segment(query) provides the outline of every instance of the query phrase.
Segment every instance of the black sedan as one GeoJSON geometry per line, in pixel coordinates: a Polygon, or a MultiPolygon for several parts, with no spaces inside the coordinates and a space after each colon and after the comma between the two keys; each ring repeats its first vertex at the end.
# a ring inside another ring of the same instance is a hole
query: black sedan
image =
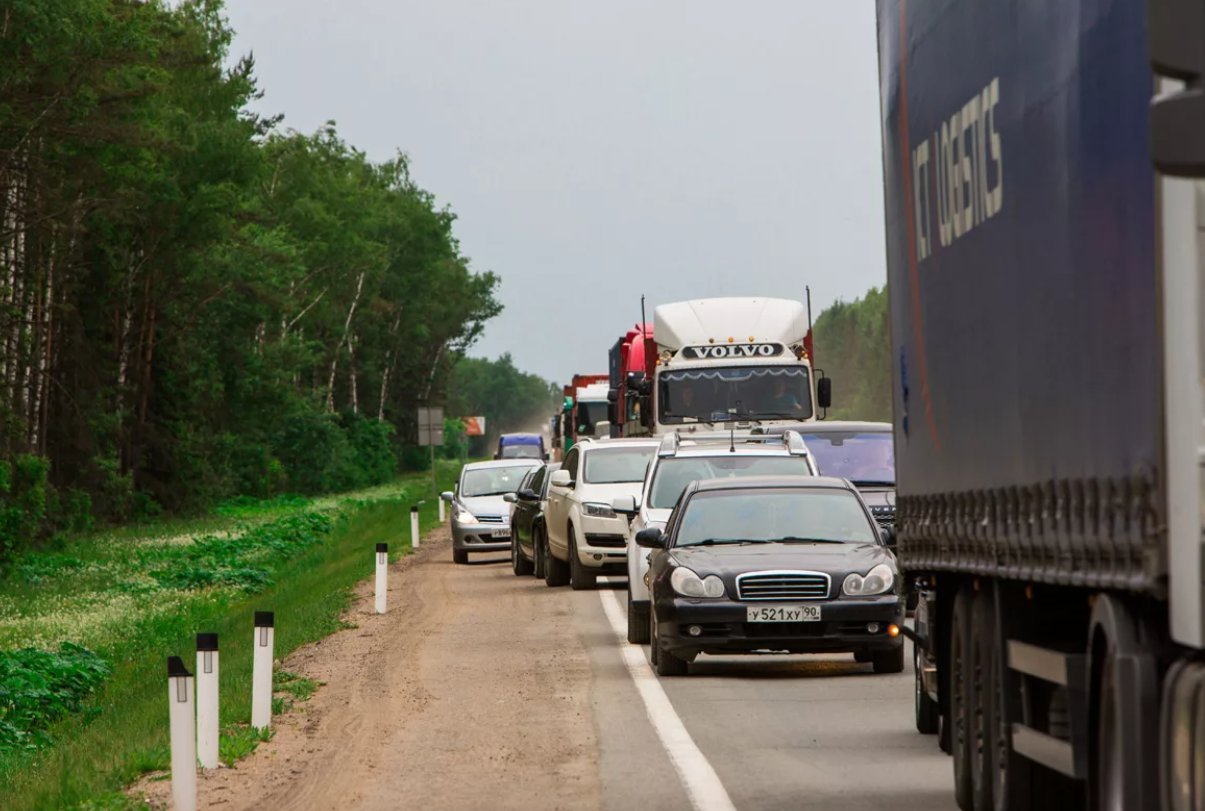
{"type": "Polygon", "coordinates": [[[652,528],[636,533],[636,544],[653,550],[647,577],[651,598],[651,659],[659,675],[684,675],[697,654],[853,652],[858,661],[871,662],[876,673],[901,673],[904,653],[899,628],[905,619],[896,560],[887,545],[891,531],[879,529],[858,491],[846,480],[821,477],[767,477],[696,482],[687,487],[663,530],[652,528]]]}
{"type": "Polygon", "coordinates": [[[516,493],[503,497],[513,504],[511,516],[511,548],[512,568],[515,575],[534,575],[541,579],[544,575],[542,568],[542,557],[539,553],[544,536],[544,521],[548,487],[552,473],[561,467],[560,463],[549,463],[534,469],[523,481],[516,493]]]}

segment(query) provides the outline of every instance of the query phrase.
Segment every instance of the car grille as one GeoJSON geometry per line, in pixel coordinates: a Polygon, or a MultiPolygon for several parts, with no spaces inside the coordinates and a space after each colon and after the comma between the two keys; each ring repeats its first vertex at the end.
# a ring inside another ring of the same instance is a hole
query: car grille
{"type": "Polygon", "coordinates": [[[485,524],[500,524],[504,523],[503,517],[499,515],[477,515],[478,522],[485,524]]]}
{"type": "Polygon", "coordinates": [[[880,525],[894,525],[895,521],[895,514],[896,510],[894,506],[879,505],[871,507],[871,511],[874,518],[880,525]]]}
{"type": "Polygon", "coordinates": [[[795,571],[767,571],[739,575],[736,581],[739,600],[819,600],[828,598],[830,586],[830,576],[824,573],[795,571]]]}
{"type": "Polygon", "coordinates": [[[624,535],[613,534],[585,533],[585,539],[587,544],[592,547],[611,548],[626,548],[626,539],[624,535]]]}

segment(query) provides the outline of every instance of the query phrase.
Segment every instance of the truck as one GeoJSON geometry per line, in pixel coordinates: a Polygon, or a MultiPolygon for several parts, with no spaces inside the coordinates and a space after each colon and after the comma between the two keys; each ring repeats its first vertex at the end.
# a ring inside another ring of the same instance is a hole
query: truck
{"type": "Polygon", "coordinates": [[[1198,177],[1205,166],[1205,102],[1201,87],[1205,26],[1201,1],[1075,0],[1047,4],[1018,0],[876,0],[897,478],[897,556],[920,595],[916,616],[916,724],[952,755],[954,795],[961,809],[1199,809],[1205,802],[1205,555],[1202,544],[1202,245],[1205,202],[1198,177]]]}
{"type": "Polygon", "coordinates": [[[651,425],[645,417],[654,378],[656,365],[653,323],[637,323],[615,342],[609,352],[609,407],[610,433],[612,437],[647,436],[652,434],[651,425]]]}
{"type": "Polygon", "coordinates": [[[725,430],[753,430],[819,419],[831,404],[831,380],[812,367],[813,350],[810,320],[803,302],[776,298],[750,297],[701,299],[658,305],[654,311],[653,327],[644,346],[644,368],[629,368],[624,374],[625,394],[613,396],[624,409],[626,435],[725,430]],[[642,429],[628,428],[631,414],[638,416],[642,429]]]}
{"type": "Polygon", "coordinates": [[[609,436],[608,406],[609,374],[574,374],[569,385],[563,387],[564,402],[561,431],[563,442],[563,452],[567,452],[579,438],[586,437],[609,436]]]}

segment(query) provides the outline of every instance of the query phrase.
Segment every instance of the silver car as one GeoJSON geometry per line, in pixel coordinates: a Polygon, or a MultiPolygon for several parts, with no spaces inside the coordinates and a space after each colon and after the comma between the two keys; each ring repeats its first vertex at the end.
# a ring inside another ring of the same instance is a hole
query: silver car
{"type": "Polygon", "coordinates": [[[503,551],[510,551],[510,506],[503,498],[506,494],[515,492],[528,472],[543,462],[530,459],[507,459],[465,464],[455,490],[442,493],[441,498],[452,506],[453,561],[458,564],[468,563],[468,553],[503,551]]]}

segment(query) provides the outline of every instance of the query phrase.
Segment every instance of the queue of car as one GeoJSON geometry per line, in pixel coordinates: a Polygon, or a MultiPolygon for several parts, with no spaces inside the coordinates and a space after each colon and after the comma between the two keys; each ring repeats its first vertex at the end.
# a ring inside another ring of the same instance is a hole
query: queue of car
{"type": "Polygon", "coordinates": [[[650,645],[650,660],[659,676],[684,675],[695,658],[706,654],[846,652],[884,674],[903,670],[904,585],[893,554],[894,480],[890,426],[884,423],[802,423],[762,434],[674,433],[658,438],[591,438],[578,441],[559,464],[526,457],[467,464],[454,491],[442,495],[452,505],[453,559],[462,564],[470,553],[508,551],[515,575],[541,577],[549,587],[594,588],[600,575],[627,577],[628,641],[650,645]]]}

